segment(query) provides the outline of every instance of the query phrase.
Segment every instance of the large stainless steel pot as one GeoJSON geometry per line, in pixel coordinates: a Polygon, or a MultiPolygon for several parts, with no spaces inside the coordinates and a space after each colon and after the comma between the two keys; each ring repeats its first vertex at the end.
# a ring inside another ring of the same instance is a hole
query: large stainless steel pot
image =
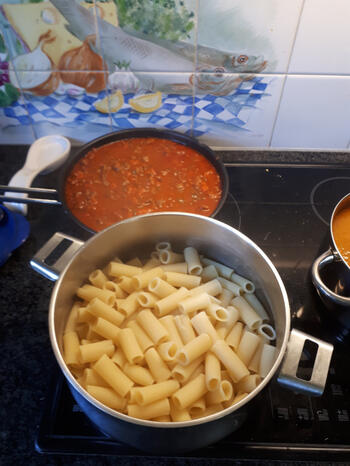
{"type": "Polygon", "coordinates": [[[211,218],[196,215],[179,213],[162,213],[135,217],[116,224],[97,234],[85,243],[58,233],[51,238],[31,262],[33,268],[53,280],[57,279],[50,302],[49,319],[49,328],[52,347],[58,363],[68,382],[74,398],[89,418],[104,432],[112,437],[145,451],[162,454],[176,454],[206,446],[224,437],[238,428],[246,418],[246,407],[270,381],[280,367],[283,358],[286,357],[278,375],[281,383],[293,389],[315,395],[322,394],[325,384],[333,346],[295,330],[290,333],[290,312],[287,294],[279,274],[267,256],[256,244],[243,234],[227,225],[211,218]],[[276,328],[276,359],[268,375],[253,392],[234,406],[201,419],[178,423],[154,422],[134,419],[106,407],[91,397],[73,378],[62,357],[62,336],[66,320],[71,307],[76,289],[87,279],[90,272],[97,267],[103,268],[115,255],[125,258],[150,253],[156,241],[169,240],[178,249],[190,244],[206,255],[233,267],[243,275],[251,278],[256,284],[257,294],[270,312],[276,328]],[[299,361],[306,338],[319,345],[311,378],[307,381],[296,377],[299,361]],[[72,245],[52,267],[45,265],[45,259],[63,239],[71,239],[72,245]]]}

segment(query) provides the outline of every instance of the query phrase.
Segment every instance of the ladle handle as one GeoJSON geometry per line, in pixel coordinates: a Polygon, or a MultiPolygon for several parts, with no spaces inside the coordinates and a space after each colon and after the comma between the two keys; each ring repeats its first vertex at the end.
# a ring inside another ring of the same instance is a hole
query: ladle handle
{"type": "Polygon", "coordinates": [[[329,250],[320,255],[314,262],[312,266],[311,273],[312,281],[318,292],[325,296],[336,304],[340,304],[350,306],[350,298],[339,295],[334,292],[328,288],[322,279],[320,275],[320,271],[327,265],[335,261],[339,261],[341,260],[336,252],[333,252],[330,248],[329,250]]]}

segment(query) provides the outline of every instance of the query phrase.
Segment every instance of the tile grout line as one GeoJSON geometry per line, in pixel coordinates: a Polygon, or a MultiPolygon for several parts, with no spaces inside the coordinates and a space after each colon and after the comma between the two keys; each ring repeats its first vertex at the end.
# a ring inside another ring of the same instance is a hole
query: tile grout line
{"type": "MultiPolygon", "coordinates": [[[[97,4],[97,0],[94,0],[94,11],[95,29],[96,39],[98,42],[98,49],[101,53],[101,56],[104,64],[104,59],[101,47],[100,25],[99,24],[98,17],[97,4]]],[[[109,119],[110,131],[113,131],[113,120],[111,112],[111,109],[110,94],[108,86],[108,79],[109,75],[108,70],[104,68],[103,72],[105,77],[106,86],[105,88],[107,97],[108,107],[108,113],[109,119]]]]}
{"type": "MultiPolygon", "coordinates": [[[[195,22],[195,26],[194,47],[194,64],[193,77],[195,76],[197,67],[198,59],[197,53],[198,47],[198,26],[199,8],[199,4],[200,0],[196,0],[196,4],[195,9],[196,7],[195,22]]],[[[194,119],[195,115],[194,114],[195,108],[196,86],[196,81],[197,80],[193,79],[192,90],[192,105],[191,126],[191,132],[190,134],[193,138],[194,130],[194,119]]]]}
{"type": "Polygon", "coordinates": [[[20,96],[23,98],[25,109],[27,113],[28,118],[30,121],[30,125],[34,140],[38,139],[38,137],[31,114],[30,114],[27,103],[27,99],[25,95],[23,88],[22,90],[22,85],[18,75],[18,71],[14,65],[13,67],[13,60],[10,56],[9,62],[12,66],[19,86],[20,96]]]}
{"type": "Polygon", "coordinates": [[[292,45],[290,52],[290,54],[288,60],[286,74],[289,74],[289,69],[292,57],[294,52],[295,46],[296,41],[300,27],[302,17],[304,12],[306,0],[303,0],[302,3],[301,9],[296,27],[292,45]]]}
{"type": "MultiPolygon", "coordinates": [[[[303,73],[269,72],[264,72],[260,73],[255,73],[255,76],[272,76],[270,77],[286,75],[298,77],[313,77],[336,78],[350,78],[350,74],[322,73],[303,73]]],[[[164,75],[169,74],[173,75],[180,74],[190,74],[190,72],[178,71],[137,71],[137,73],[147,75],[161,74],[164,75]]],[[[34,69],[26,71],[17,68],[16,70],[21,71],[27,73],[43,73],[47,71],[42,69],[34,69]]],[[[88,73],[92,72],[97,73],[104,73],[104,70],[79,70],[78,73],[88,73]]],[[[222,73],[229,75],[235,75],[237,76],[246,74],[250,75],[253,73],[247,73],[243,72],[241,73],[222,73]]],[[[65,70],[64,73],[76,73],[78,70],[65,70]]],[[[119,74],[126,73],[130,72],[125,70],[120,70],[119,74]]],[[[205,73],[210,75],[211,71],[206,71],[205,73]]],[[[54,68],[52,71],[57,72],[58,70],[54,68]]],[[[201,74],[198,71],[197,74],[201,74]]]]}
{"type": "Polygon", "coordinates": [[[269,141],[267,148],[271,148],[271,146],[275,131],[279,114],[284,93],[287,80],[289,68],[294,49],[297,36],[300,26],[301,20],[304,10],[305,0],[303,0],[298,20],[296,27],[294,36],[287,65],[286,73],[284,74],[284,78],[280,95],[273,124],[271,130],[269,141]]]}

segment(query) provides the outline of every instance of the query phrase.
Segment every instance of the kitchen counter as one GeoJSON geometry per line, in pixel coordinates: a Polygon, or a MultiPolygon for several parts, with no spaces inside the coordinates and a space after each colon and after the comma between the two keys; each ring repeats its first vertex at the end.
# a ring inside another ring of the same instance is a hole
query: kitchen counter
{"type": "MultiPolygon", "coordinates": [[[[67,218],[61,208],[37,205],[29,207],[28,219],[31,227],[30,235],[26,242],[15,251],[0,270],[0,338],[1,344],[0,383],[1,422],[0,465],[14,465],[99,464],[108,465],[112,464],[129,465],[141,462],[146,465],[161,464],[201,464],[193,459],[183,460],[170,460],[152,458],[104,457],[41,455],[35,451],[34,441],[51,375],[56,365],[49,341],[47,319],[50,296],[53,287],[53,283],[34,272],[29,265],[29,261],[42,245],[58,230],[85,240],[90,235],[67,218]]],[[[254,152],[234,151],[220,153],[225,161],[244,163],[248,161],[255,163],[289,163],[294,160],[303,164],[318,163],[334,165],[348,163],[350,159],[350,153],[302,153],[254,152]]],[[[14,173],[23,165],[28,148],[24,146],[1,146],[0,151],[0,184],[6,184],[14,173]]],[[[57,179],[56,173],[38,176],[34,184],[40,187],[56,187],[57,179]]],[[[205,460],[204,464],[219,464],[220,460],[205,460]]],[[[254,464],[267,464],[267,462],[254,462],[254,464]]],[[[240,464],[233,459],[231,463],[240,464]]]]}

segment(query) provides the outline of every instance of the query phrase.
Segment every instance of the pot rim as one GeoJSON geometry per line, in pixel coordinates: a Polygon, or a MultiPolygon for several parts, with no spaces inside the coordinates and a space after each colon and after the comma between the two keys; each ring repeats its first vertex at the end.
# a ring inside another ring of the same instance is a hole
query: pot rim
{"type": "Polygon", "coordinates": [[[222,191],[221,197],[215,209],[208,217],[215,217],[223,207],[229,192],[229,177],[225,166],[218,155],[207,145],[199,141],[193,137],[173,130],[156,128],[135,128],[115,131],[105,134],[90,141],[82,146],[73,156],[69,157],[62,167],[59,175],[58,190],[58,194],[64,210],[69,217],[71,219],[83,229],[93,234],[98,233],[80,221],[71,211],[66,203],[64,191],[65,183],[68,176],[74,165],[92,149],[114,142],[125,139],[129,139],[139,137],[154,137],[160,139],[166,139],[191,148],[195,150],[207,159],[213,166],[217,172],[220,178],[222,191]]]}
{"type": "Polygon", "coordinates": [[[129,218],[112,225],[89,238],[79,250],[70,259],[54,286],[50,300],[48,322],[51,345],[57,361],[67,380],[82,397],[86,399],[97,408],[113,417],[129,423],[155,428],[168,428],[172,429],[188,427],[217,420],[230,414],[246,404],[256,396],[269,382],[274,375],[282,361],[288,344],[291,323],[289,299],[283,282],[276,268],[268,257],[261,248],[248,237],[239,231],[228,225],[211,217],[188,213],[178,212],[161,212],[142,215],[129,218]],[[163,422],[137,419],[116,411],[104,405],[91,396],[84,388],[80,386],[69,370],[63,359],[58,343],[54,329],[55,304],[57,295],[62,282],[72,262],[89,244],[94,242],[95,238],[114,228],[118,225],[128,223],[132,224],[143,218],[158,216],[164,217],[169,216],[180,216],[203,219],[209,223],[213,223],[222,228],[226,229],[240,237],[259,253],[269,266],[273,273],[281,291],[283,298],[286,322],[283,339],[279,353],[269,373],[259,384],[254,390],[236,404],[218,412],[201,418],[188,421],[176,422],[163,422]]]}
{"type": "Polygon", "coordinates": [[[331,248],[333,249],[334,253],[335,256],[344,263],[346,267],[350,270],[350,266],[345,260],[340,252],[338,247],[334,239],[333,230],[333,225],[334,219],[338,212],[342,210],[343,206],[342,204],[346,204],[347,201],[349,201],[349,208],[350,206],[350,193],[348,193],[340,199],[334,208],[332,212],[330,223],[330,231],[332,243],[331,248]]]}

